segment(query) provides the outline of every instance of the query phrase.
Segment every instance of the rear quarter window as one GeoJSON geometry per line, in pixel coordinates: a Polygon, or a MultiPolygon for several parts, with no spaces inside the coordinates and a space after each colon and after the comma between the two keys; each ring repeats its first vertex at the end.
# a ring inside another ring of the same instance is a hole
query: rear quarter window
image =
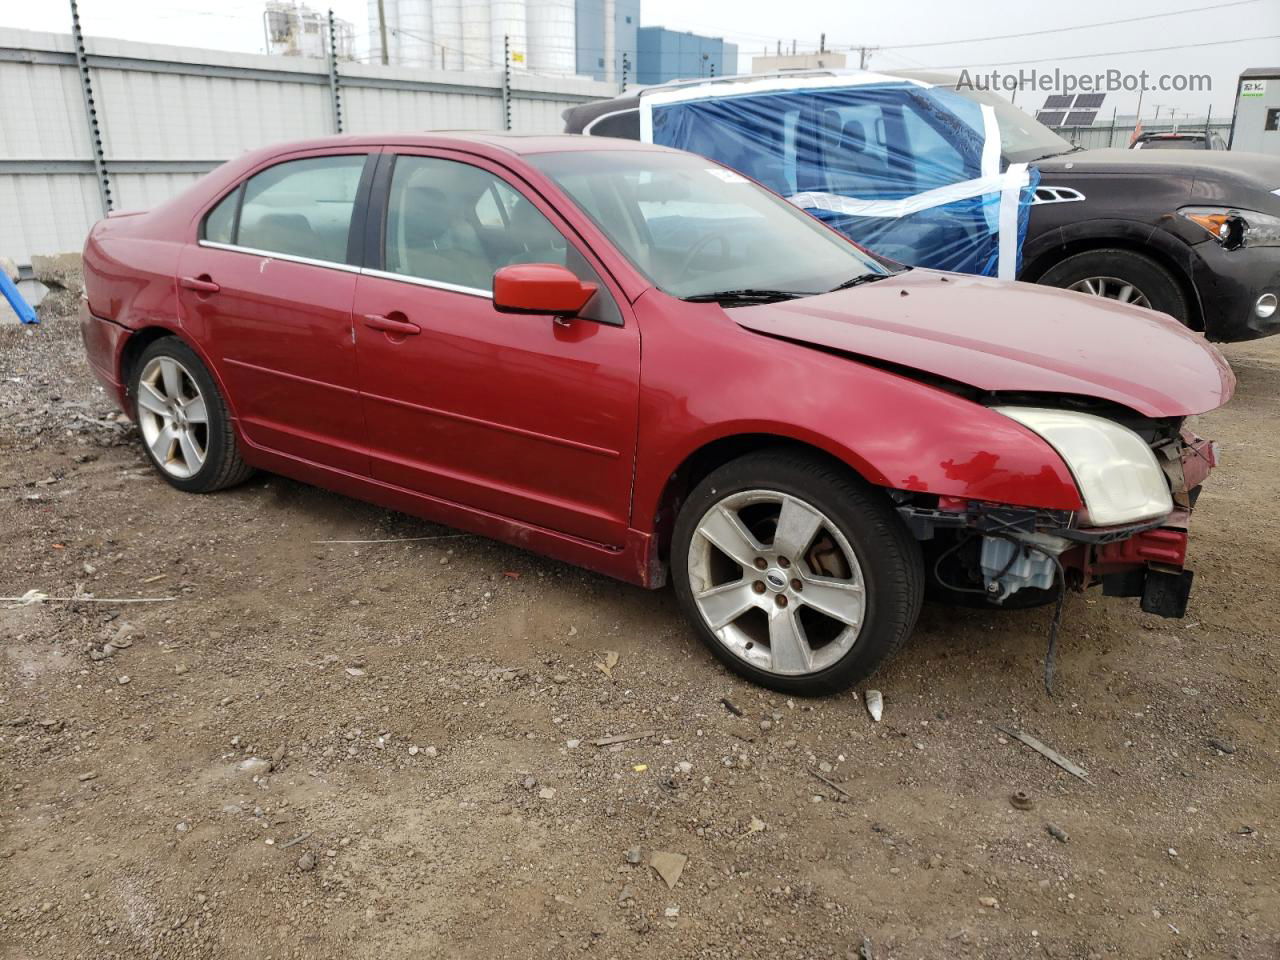
{"type": "Polygon", "coordinates": [[[234,237],[235,217],[240,194],[239,187],[222,200],[206,217],[203,228],[202,239],[217,243],[228,244],[234,243],[234,237]]]}

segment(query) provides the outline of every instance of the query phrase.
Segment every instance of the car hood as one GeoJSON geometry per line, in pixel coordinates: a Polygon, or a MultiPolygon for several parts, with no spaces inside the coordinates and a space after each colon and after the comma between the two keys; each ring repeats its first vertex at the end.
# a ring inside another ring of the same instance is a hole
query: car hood
{"type": "Polygon", "coordinates": [[[989,392],[1062,393],[1115,402],[1150,417],[1184,416],[1209,411],[1228,401],[1236,380],[1222,355],[1199,334],[1192,333],[1165,315],[1099,298],[1043,286],[918,269],[843,291],[777,303],[734,308],[726,312],[741,326],[752,331],[930,374],[989,392]]]}
{"type": "Polygon", "coordinates": [[[1280,188],[1280,159],[1264,154],[1230,151],[1190,150],[1138,150],[1114,148],[1105,148],[1079,151],[1034,161],[1034,165],[1045,174],[1135,173],[1140,174],[1183,174],[1201,178],[1222,174],[1254,181],[1270,190],[1280,188]]]}

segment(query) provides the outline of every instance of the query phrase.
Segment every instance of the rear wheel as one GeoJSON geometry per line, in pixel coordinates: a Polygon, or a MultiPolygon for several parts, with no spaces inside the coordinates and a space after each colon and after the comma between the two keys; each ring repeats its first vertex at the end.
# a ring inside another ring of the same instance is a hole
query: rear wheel
{"type": "Polygon", "coordinates": [[[1162,265],[1150,257],[1130,250],[1111,248],[1086,251],[1070,256],[1049,268],[1039,279],[1039,283],[1068,289],[1151,309],[1168,314],[1184,324],[1189,324],[1190,312],[1186,297],[1176,277],[1162,265]]]}
{"type": "Polygon", "coordinates": [[[815,695],[840,690],[866,677],[906,639],[918,616],[924,582],[919,547],[880,493],[836,465],[780,450],[747,455],[714,471],[690,494],[677,519],[671,551],[676,593],[687,616],[715,655],[732,670],[759,684],[788,693],[815,695]]]}
{"type": "Polygon", "coordinates": [[[209,493],[242,482],[253,472],[240,457],[229,412],[210,374],[193,350],[175,337],[164,337],[148,345],[137,362],[131,390],[136,409],[136,418],[148,457],[164,478],[174,486],[188,492],[209,493]]]}

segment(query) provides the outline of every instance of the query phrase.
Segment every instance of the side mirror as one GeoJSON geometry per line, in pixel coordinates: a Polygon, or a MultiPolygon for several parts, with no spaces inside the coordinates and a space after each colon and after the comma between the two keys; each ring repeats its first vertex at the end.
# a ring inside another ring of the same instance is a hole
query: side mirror
{"type": "Polygon", "coordinates": [[[493,305],[496,310],[504,313],[553,315],[559,317],[571,317],[577,315],[588,303],[597,290],[597,284],[581,281],[565,266],[543,263],[509,265],[496,271],[493,278],[493,305]]]}

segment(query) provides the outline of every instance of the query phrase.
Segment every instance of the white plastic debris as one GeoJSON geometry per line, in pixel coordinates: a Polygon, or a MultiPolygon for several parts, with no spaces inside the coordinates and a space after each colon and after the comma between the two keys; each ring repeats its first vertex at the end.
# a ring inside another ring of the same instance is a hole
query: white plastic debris
{"type": "Polygon", "coordinates": [[[881,722],[883,711],[883,695],[879,690],[869,689],[864,694],[865,702],[867,710],[874,722],[881,722]]]}

